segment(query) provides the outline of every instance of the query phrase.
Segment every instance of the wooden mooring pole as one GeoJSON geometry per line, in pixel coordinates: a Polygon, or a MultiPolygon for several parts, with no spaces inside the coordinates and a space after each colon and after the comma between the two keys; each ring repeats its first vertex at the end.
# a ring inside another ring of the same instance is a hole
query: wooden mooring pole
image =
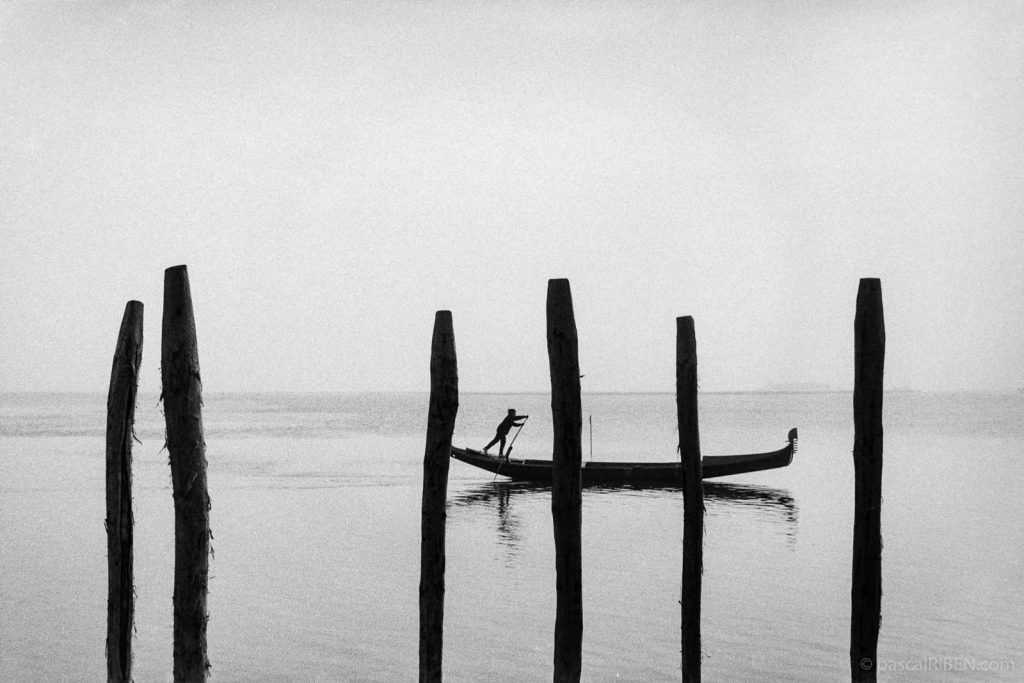
{"type": "Polygon", "coordinates": [[[701,645],[700,626],[703,560],[704,500],[698,418],[697,359],[694,322],[692,316],[677,317],[676,389],[679,447],[682,471],[684,504],[682,581],[681,588],[681,661],[683,681],[701,681],[701,645]]]}
{"type": "Polygon", "coordinates": [[[860,279],[855,316],[855,379],[853,399],[855,433],[854,444],[855,508],[854,517],[851,603],[852,609],[850,659],[852,681],[875,681],[877,674],[877,644],[880,621],[882,587],[881,576],[881,557],[882,545],[880,525],[881,513],[883,450],[883,428],[882,417],[885,340],[884,320],[880,280],[872,278],[860,279]]]}
{"type": "Polygon", "coordinates": [[[207,486],[205,446],[201,413],[202,395],[195,324],[187,270],[184,265],[165,270],[162,330],[161,368],[167,447],[169,453],[175,513],[175,557],[173,609],[173,673],[175,681],[205,681],[209,667],[207,655],[207,596],[211,531],[209,521],[210,502],[207,486]]]}
{"type": "Polygon", "coordinates": [[[430,365],[430,392],[426,442],[423,466],[423,485],[421,511],[421,567],[419,591],[419,681],[424,682],[438,682],[442,680],[443,625],[445,584],[445,537],[447,489],[452,437],[458,409],[458,384],[456,352],[451,311],[436,311],[433,330],[430,365]]]}
{"type": "Polygon", "coordinates": [[[108,552],[108,591],[106,648],[108,681],[114,683],[131,682],[132,650],[132,636],[134,617],[132,477],[132,445],[134,437],[134,417],[143,344],[143,303],[129,300],[125,308],[114,355],[108,392],[106,440],[106,525],[108,552]]]}
{"type": "Polygon", "coordinates": [[[581,676],[582,637],[583,629],[581,550],[581,470],[582,452],[581,441],[582,419],[578,342],[569,281],[565,279],[551,279],[548,284],[546,308],[548,349],[552,391],[553,444],[552,509],[556,558],[556,614],[554,644],[554,682],[579,681],[581,676]]]}

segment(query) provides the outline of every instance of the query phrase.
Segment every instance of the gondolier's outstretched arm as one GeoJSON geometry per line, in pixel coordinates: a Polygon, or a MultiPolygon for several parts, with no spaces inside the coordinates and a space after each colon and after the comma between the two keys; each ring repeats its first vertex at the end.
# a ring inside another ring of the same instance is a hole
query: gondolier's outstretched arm
{"type": "Polygon", "coordinates": [[[495,437],[482,449],[485,454],[491,447],[497,443],[499,444],[499,457],[504,455],[504,450],[507,436],[512,427],[521,427],[529,416],[527,415],[517,415],[514,408],[510,408],[507,415],[497,427],[495,437]]]}

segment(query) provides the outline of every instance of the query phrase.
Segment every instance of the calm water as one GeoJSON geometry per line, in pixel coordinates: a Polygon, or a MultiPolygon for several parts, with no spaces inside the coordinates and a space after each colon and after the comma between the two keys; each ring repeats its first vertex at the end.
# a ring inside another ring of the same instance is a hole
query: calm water
{"type": "MultiPolygon", "coordinates": [[[[215,680],[415,680],[417,669],[419,501],[427,395],[214,395],[205,406],[215,556],[211,564],[209,647],[215,680]]],[[[883,680],[1017,680],[1024,677],[1024,502],[1024,395],[894,393],[887,396],[883,520],[883,618],[879,649],[883,680]]],[[[708,488],[703,612],[704,672],[707,680],[846,680],[852,519],[852,413],[849,393],[814,394],[713,394],[700,396],[702,447],[709,455],[781,448],[789,427],[800,427],[800,449],[788,469],[728,478],[708,488]]],[[[106,544],[103,524],[105,396],[0,394],[0,606],[0,680],[102,680],[105,675],[106,544]]],[[[450,471],[445,666],[448,680],[550,680],[555,593],[549,491],[492,481],[490,475],[453,460],[450,471]]],[[[588,680],[678,680],[682,499],[678,491],[588,490],[584,494],[584,677],[588,680]]],[[[135,471],[137,627],[134,670],[136,681],[170,680],[173,512],[162,419],[155,395],[138,402],[135,471]]],[[[591,452],[587,416],[592,414],[594,458],[669,460],[675,457],[675,403],[672,395],[593,395],[584,397],[584,458],[591,452]]],[[[454,442],[482,447],[509,406],[532,416],[514,447],[520,457],[547,457],[552,439],[547,395],[463,395],[454,442]]]]}

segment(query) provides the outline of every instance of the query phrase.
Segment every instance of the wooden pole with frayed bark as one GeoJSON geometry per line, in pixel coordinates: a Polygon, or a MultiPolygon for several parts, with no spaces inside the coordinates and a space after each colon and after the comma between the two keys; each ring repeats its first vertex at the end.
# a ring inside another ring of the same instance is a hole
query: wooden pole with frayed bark
{"type": "Polygon", "coordinates": [[[132,636],[134,620],[132,475],[132,446],[134,438],[134,417],[143,345],[143,303],[129,300],[125,308],[114,355],[108,392],[106,439],[106,520],[108,567],[108,591],[106,648],[108,681],[118,683],[131,681],[132,653],[132,636]]]}
{"type": "Polygon", "coordinates": [[[443,630],[445,582],[445,534],[447,489],[452,437],[458,409],[458,373],[451,311],[436,311],[432,339],[430,368],[431,388],[429,402],[426,443],[423,466],[423,485],[421,509],[421,568],[419,591],[420,624],[419,631],[419,681],[424,682],[438,682],[442,680],[443,630]]]}
{"type": "Polygon", "coordinates": [[[548,349],[552,392],[551,402],[554,434],[552,484],[552,507],[556,560],[556,615],[554,645],[554,682],[579,681],[581,676],[582,639],[583,627],[581,543],[581,468],[582,454],[581,441],[582,419],[578,340],[569,281],[565,279],[551,279],[548,284],[546,308],[548,349]]]}
{"type": "Polygon", "coordinates": [[[851,677],[852,681],[875,681],[877,677],[877,642],[879,634],[882,590],[881,569],[882,542],[880,525],[881,515],[883,448],[883,425],[882,418],[885,333],[880,279],[873,278],[860,279],[855,316],[855,376],[853,402],[855,431],[853,452],[855,485],[855,498],[851,600],[851,638],[850,655],[851,677]]]}
{"type": "Polygon", "coordinates": [[[210,548],[210,501],[207,488],[207,464],[201,412],[202,394],[194,316],[187,269],[184,265],[165,270],[162,330],[161,368],[167,447],[169,453],[175,513],[175,541],[173,653],[175,681],[205,681],[210,666],[207,656],[207,598],[210,548]]]}
{"type": "Polygon", "coordinates": [[[694,322],[692,316],[677,317],[676,390],[679,440],[683,485],[684,509],[682,587],[681,592],[681,657],[683,681],[701,681],[701,644],[700,625],[703,559],[704,501],[698,419],[697,384],[697,359],[694,322]]]}

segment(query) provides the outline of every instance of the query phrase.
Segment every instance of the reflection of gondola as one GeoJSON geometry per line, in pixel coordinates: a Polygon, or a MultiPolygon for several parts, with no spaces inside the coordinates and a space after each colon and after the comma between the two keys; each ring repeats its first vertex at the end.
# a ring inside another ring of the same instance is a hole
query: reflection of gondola
{"type": "MultiPolygon", "coordinates": [[[[680,462],[661,463],[587,462],[581,469],[582,484],[586,486],[597,485],[680,485],[682,481],[682,468],[680,462]]],[[[789,433],[787,446],[775,451],[753,454],[714,456],[705,456],[702,460],[702,471],[704,479],[758,471],[789,466],[796,448],[797,428],[792,428],[789,433]]],[[[548,460],[507,460],[470,449],[452,447],[451,457],[491,472],[519,481],[550,482],[552,477],[552,462],[548,460]]]]}
{"type": "MultiPolygon", "coordinates": [[[[515,499],[550,498],[551,485],[529,482],[513,482],[501,481],[473,487],[451,497],[448,501],[448,506],[468,508],[475,507],[496,509],[498,516],[498,534],[500,541],[513,556],[522,539],[514,503],[515,499]]],[[[722,506],[760,512],[765,515],[765,520],[779,525],[783,534],[795,542],[798,511],[796,504],[787,491],[759,486],[716,482],[704,482],[705,503],[711,508],[722,506]]],[[[616,487],[589,487],[584,496],[598,495],[610,497],[628,495],[679,496],[681,501],[682,489],[677,486],[620,486],[616,487]]]]}
{"type": "Polygon", "coordinates": [[[794,540],[797,521],[798,510],[794,500],[787,491],[752,485],[743,485],[720,482],[705,482],[703,486],[705,501],[713,503],[722,503],[734,506],[748,506],[753,508],[781,514],[786,524],[786,534],[794,540]]]}
{"type": "Polygon", "coordinates": [[[448,499],[448,505],[460,506],[487,505],[498,501],[506,504],[512,495],[526,495],[550,492],[550,485],[528,482],[513,482],[502,481],[483,484],[468,489],[448,499]]]}
{"type": "MultiPolygon", "coordinates": [[[[714,504],[745,506],[777,511],[784,514],[788,522],[796,523],[797,509],[795,501],[786,490],[753,485],[747,485],[718,482],[704,482],[704,501],[714,504]]],[[[506,511],[515,497],[549,494],[551,489],[549,485],[525,482],[494,482],[472,488],[452,497],[449,501],[449,505],[457,506],[492,505],[496,502],[502,511],[506,511]]],[[[589,487],[586,494],[604,494],[613,495],[620,492],[652,491],[682,494],[682,489],[677,486],[638,485],[622,487],[589,487]]]]}

